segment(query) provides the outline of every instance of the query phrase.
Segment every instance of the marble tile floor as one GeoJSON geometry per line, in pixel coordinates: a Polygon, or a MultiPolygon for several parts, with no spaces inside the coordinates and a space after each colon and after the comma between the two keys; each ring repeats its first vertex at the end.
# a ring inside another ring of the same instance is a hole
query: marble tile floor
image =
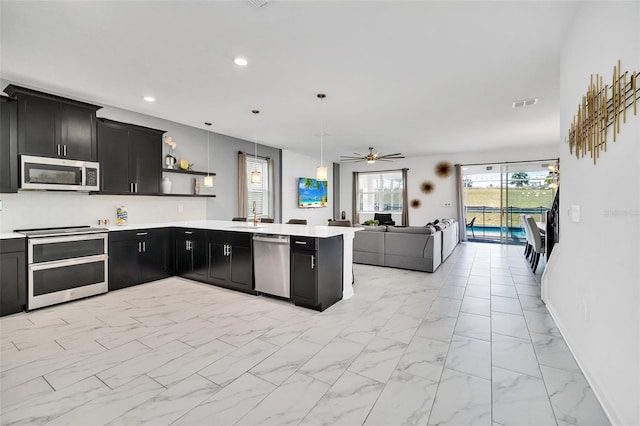
{"type": "Polygon", "coordinates": [[[325,425],[561,425],[605,425],[610,424],[540,298],[539,280],[543,265],[536,276],[529,271],[519,247],[465,243],[433,274],[355,264],[355,296],[320,313],[267,297],[256,297],[182,279],[171,278],[78,301],[0,319],[0,424],[111,425],[325,425]]]}

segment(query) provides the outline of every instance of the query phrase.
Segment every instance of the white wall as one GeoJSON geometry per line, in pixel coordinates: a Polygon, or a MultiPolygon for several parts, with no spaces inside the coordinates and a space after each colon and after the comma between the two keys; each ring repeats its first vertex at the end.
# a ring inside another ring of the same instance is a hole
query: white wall
{"type": "MultiPolygon", "coordinates": [[[[435,165],[442,161],[446,161],[452,164],[466,164],[508,162],[549,159],[558,158],[558,145],[543,145],[527,148],[520,148],[437,155],[408,158],[391,162],[379,162],[371,165],[365,162],[353,163],[341,163],[340,168],[340,210],[346,210],[348,220],[352,218],[352,172],[356,171],[361,172],[384,170],[397,170],[408,167],[408,200],[417,199],[421,202],[420,207],[409,209],[409,226],[422,226],[439,218],[457,217],[457,207],[455,175],[453,169],[450,176],[446,178],[438,177],[435,172],[435,165]],[[423,181],[431,181],[434,185],[434,191],[428,195],[421,192],[420,186],[423,181]]],[[[397,225],[401,223],[400,215],[393,215],[397,225]]],[[[361,214],[360,223],[370,217],[361,214]]]]}
{"type": "Polygon", "coordinates": [[[302,155],[286,150],[282,150],[282,223],[286,223],[290,219],[307,219],[309,225],[326,225],[329,219],[333,219],[333,184],[332,163],[329,162],[324,164],[328,169],[328,202],[326,207],[314,208],[298,208],[298,178],[302,177],[309,178],[315,178],[316,168],[319,164],[319,158],[313,158],[302,155]]]}
{"type": "MultiPolygon", "coordinates": [[[[639,268],[640,212],[640,172],[640,116],[627,115],[627,124],[623,124],[616,143],[612,142],[611,127],[608,132],[609,150],[602,154],[595,166],[590,158],[577,159],[569,154],[568,144],[561,143],[560,239],[561,251],[550,276],[545,301],[612,422],[621,425],[640,425],[640,272],[639,268]],[[569,221],[568,213],[570,206],[580,206],[581,215],[579,223],[569,221]]],[[[613,67],[620,58],[623,70],[640,71],[640,2],[594,2],[581,5],[565,42],[561,56],[561,133],[564,138],[589,83],[591,74],[603,75],[606,82],[611,80],[613,67]],[[601,25],[607,21],[606,31],[601,25]]]]}

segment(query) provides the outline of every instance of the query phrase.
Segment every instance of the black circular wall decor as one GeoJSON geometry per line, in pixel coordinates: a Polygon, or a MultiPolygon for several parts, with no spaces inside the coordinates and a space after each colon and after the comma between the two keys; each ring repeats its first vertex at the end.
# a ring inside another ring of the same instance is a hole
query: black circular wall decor
{"type": "Polygon", "coordinates": [[[435,187],[435,186],[432,182],[428,181],[424,181],[423,183],[422,181],[420,188],[422,193],[427,194],[429,194],[434,191],[435,187]]]}
{"type": "Polygon", "coordinates": [[[445,161],[441,161],[436,165],[435,170],[436,174],[440,177],[444,178],[449,176],[451,174],[452,170],[452,166],[449,162],[445,161]]]}
{"type": "Polygon", "coordinates": [[[412,208],[416,208],[420,207],[421,203],[422,202],[418,199],[413,199],[410,201],[410,205],[412,208]]]}

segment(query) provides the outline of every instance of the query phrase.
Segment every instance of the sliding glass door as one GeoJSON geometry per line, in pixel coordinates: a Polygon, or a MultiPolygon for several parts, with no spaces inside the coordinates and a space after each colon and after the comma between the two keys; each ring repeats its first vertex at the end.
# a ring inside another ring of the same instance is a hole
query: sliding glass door
{"type": "Polygon", "coordinates": [[[556,160],[551,161],[473,165],[463,166],[464,207],[467,236],[468,240],[513,244],[525,244],[526,238],[520,214],[531,214],[537,222],[545,222],[546,213],[551,207],[558,183],[558,165],[556,160]]]}

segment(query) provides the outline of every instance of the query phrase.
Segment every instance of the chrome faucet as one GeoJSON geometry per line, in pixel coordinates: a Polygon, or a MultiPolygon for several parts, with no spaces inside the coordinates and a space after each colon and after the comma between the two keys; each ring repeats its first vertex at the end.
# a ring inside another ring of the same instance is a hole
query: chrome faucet
{"type": "Polygon", "coordinates": [[[256,203],[254,200],[253,205],[253,226],[257,226],[261,219],[258,217],[257,216],[256,203]]]}

